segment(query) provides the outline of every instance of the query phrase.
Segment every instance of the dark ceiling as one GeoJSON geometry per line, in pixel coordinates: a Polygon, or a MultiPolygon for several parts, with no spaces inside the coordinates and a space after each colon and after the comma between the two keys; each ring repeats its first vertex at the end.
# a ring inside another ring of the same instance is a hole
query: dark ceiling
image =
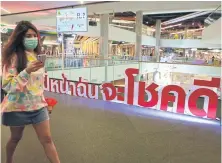
{"type": "Polygon", "coordinates": [[[191,12],[188,12],[184,13],[178,13],[162,14],[156,14],[148,15],[144,15],[143,19],[143,23],[150,26],[154,26],[156,22],[157,19],[160,19],[161,21],[162,22],[177,18],[178,17],[184,16],[193,13],[191,12]]]}
{"type": "MultiPolygon", "coordinates": [[[[155,26],[156,21],[157,19],[161,19],[162,22],[179,17],[189,14],[194,13],[192,12],[185,12],[181,13],[172,13],[160,14],[144,15],[143,18],[143,24],[149,26],[155,26]]],[[[211,13],[204,15],[187,20],[180,22],[184,28],[184,25],[188,26],[190,28],[194,27],[199,27],[204,25],[204,21],[210,14],[211,13]]],[[[115,13],[115,17],[123,19],[125,18],[128,20],[136,21],[135,20],[136,14],[133,12],[125,12],[121,13],[115,13]]],[[[221,13],[219,11],[216,15],[216,13],[212,14],[213,19],[214,18],[217,19],[222,16],[221,15],[221,13]]]]}

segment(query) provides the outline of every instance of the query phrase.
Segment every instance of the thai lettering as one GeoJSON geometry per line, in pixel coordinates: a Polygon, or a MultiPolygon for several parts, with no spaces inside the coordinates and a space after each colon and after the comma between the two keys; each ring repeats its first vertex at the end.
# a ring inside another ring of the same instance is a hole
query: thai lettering
{"type": "MultiPolygon", "coordinates": [[[[218,101],[218,95],[213,90],[205,88],[201,88],[194,90],[190,95],[188,101],[188,107],[191,113],[196,116],[200,117],[204,117],[206,116],[207,118],[214,119],[216,118],[217,109],[218,101]],[[197,105],[197,101],[198,101],[200,97],[204,97],[204,103],[207,108],[206,107],[206,111],[204,108],[198,108],[197,105]]],[[[204,86],[213,87],[219,87],[220,85],[220,80],[215,78],[214,78],[210,81],[202,80],[194,80],[194,85],[204,86]]]]}
{"type": "Polygon", "coordinates": [[[91,99],[98,99],[99,97],[99,86],[98,85],[90,84],[88,86],[89,88],[88,89],[89,91],[87,93],[87,97],[91,99]]]}
{"type": "Polygon", "coordinates": [[[44,90],[47,91],[51,91],[51,84],[50,80],[51,80],[45,72],[44,77],[44,90]]]}
{"type": "Polygon", "coordinates": [[[124,87],[118,87],[117,90],[117,100],[122,101],[124,101],[124,91],[125,91],[124,87]]]}
{"type": "Polygon", "coordinates": [[[139,70],[138,69],[130,68],[128,69],[126,69],[125,74],[126,75],[125,82],[127,90],[128,90],[127,95],[127,104],[132,105],[133,105],[134,101],[134,88],[135,84],[134,79],[134,75],[138,75],[139,74],[139,70]]]}
{"type": "Polygon", "coordinates": [[[62,76],[62,81],[59,81],[58,90],[59,88],[59,93],[66,94],[68,90],[68,84],[67,79],[63,73],[62,76]]]}
{"type": "Polygon", "coordinates": [[[74,82],[70,81],[68,81],[68,91],[69,89],[68,94],[69,94],[73,96],[77,96],[76,93],[76,84],[74,82]]]}
{"type": "Polygon", "coordinates": [[[79,80],[76,85],[76,95],[80,97],[87,97],[88,87],[88,83],[81,78],[83,77],[80,77],[79,80]]]}
{"type": "Polygon", "coordinates": [[[84,97],[92,99],[98,99],[99,93],[99,86],[91,84],[87,84],[89,83],[86,81],[85,81],[80,77],[78,82],[76,84],[76,95],[80,97],[84,97]]]}
{"type": "Polygon", "coordinates": [[[168,107],[168,103],[171,102],[177,102],[177,107],[176,112],[179,113],[184,114],[185,104],[186,94],[183,88],[180,87],[176,85],[169,85],[167,86],[162,89],[161,100],[160,110],[162,110],[167,111],[168,107]],[[176,96],[172,93],[176,92],[177,95],[176,96]]]}
{"type": "Polygon", "coordinates": [[[117,92],[115,86],[112,85],[114,84],[109,83],[105,83],[101,85],[100,86],[101,92],[103,100],[110,101],[115,99],[117,94],[117,92]]]}
{"type": "Polygon", "coordinates": [[[145,87],[145,82],[139,82],[139,91],[138,96],[139,94],[138,103],[139,105],[145,107],[152,107],[157,105],[158,101],[158,91],[157,93],[156,88],[158,88],[158,85],[154,83],[153,83],[147,87],[145,87]],[[146,94],[151,94],[151,96],[145,97],[146,94]],[[147,102],[146,100],[145,102],[145,98],[148,98],[147,102]]]}
{"type": "Polygon", "coordinates": [[[50,88],[51,92],[59,93],[59,88],[58,90],[59,86],[59,80],[57,79],[51,79],[50,82],[51,80],[50,84],[51,82],[51,88],[50,86],[51,90],[50,88]]]}
{"type": "Polygon", "coordinates": [[[200,86],[211,87],[219,88],[220,86],[220,78],[212,78],[212,80],[210,81],[205,80],[201,80],[195,79],[194,81],[194,85],[200,86]]]}

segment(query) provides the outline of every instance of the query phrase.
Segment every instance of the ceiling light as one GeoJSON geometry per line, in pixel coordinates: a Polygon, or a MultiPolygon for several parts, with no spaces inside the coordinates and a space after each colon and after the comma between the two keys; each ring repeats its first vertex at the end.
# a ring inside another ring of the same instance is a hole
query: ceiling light
{"type": "Polygon", "coordinates": [[[84,2],[84,0],[80,0],[80,3],[83,4],[84,2]]]}
{"type": "Polygon", "coordinates": [[[110,24],[110,25],[118,27],[127,28],[133,29],[135,27],[130,26],[126,26],[113,24],[110,24]]]}
{"type": "Polygon", "coordinates": [[[183,24],[179,23],[181,24],[172,25],[164,27],[161,29],[166,29],[178,26],[181,26],[183,24]]]}
{"type": "Polygon", "coordinates": [[[131,24],[135,24],[135,22],[131,21],[123,20],[113,19],[112,22],[115,23],[120,23],[131,24]]]}
{"type": "Polygon", "coordinates": [[[2,10],[8,13],[12,13],[11,12],[7,10],[2,7],[1,6],[1,10],[2,10]]]}

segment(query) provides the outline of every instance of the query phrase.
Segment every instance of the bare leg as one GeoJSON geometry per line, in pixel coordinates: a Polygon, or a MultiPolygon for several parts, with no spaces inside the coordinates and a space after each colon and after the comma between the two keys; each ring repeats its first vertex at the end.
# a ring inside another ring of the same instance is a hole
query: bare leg
{"type": "Polygon", "coordinates": [[[13,155],[17,146],[19,141],[21,140],[23,133],[25,127],[10,127],[11,135],[11,136],[8,142],[7,141],[6,150],[6,163],[13,163],[13,155]]]}
{"type": "Polygon", "coordinates": [[[40,141],[44,148],[46,154],[51,163],[60,163],[60,161],[54,144],[52,140],[51,135],[50,129],[49,120],[47,120],[38,124],[33,125],[34,128],[40,141]]]}

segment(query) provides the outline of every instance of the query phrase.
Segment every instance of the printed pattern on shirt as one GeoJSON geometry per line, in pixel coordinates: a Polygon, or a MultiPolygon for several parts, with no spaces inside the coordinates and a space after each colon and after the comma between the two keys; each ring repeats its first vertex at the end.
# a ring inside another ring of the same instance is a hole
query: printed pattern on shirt
{"type": "MultiPolygon", "coordinates": [[[[29,74],[24,70],[19,73],[17,72],[16,65],[16,57],[14,57],[11,65],[7,67],[3,67],[2,82],[2,89],[6,91],[8,93],[7,94],[3,101],[1,106],[2,110],[2,112],[23,111],[30,111],[40,109],[43,107],[47,106],[43,93],[44,91],[43,83],[44,85],[44,69],[41,69],[37,71],[30,74],[29,74]]],[[[34,54],[27,52],[26,51],[27,56],[28,64],[36,60],[37,60],[34,54]]]]}

